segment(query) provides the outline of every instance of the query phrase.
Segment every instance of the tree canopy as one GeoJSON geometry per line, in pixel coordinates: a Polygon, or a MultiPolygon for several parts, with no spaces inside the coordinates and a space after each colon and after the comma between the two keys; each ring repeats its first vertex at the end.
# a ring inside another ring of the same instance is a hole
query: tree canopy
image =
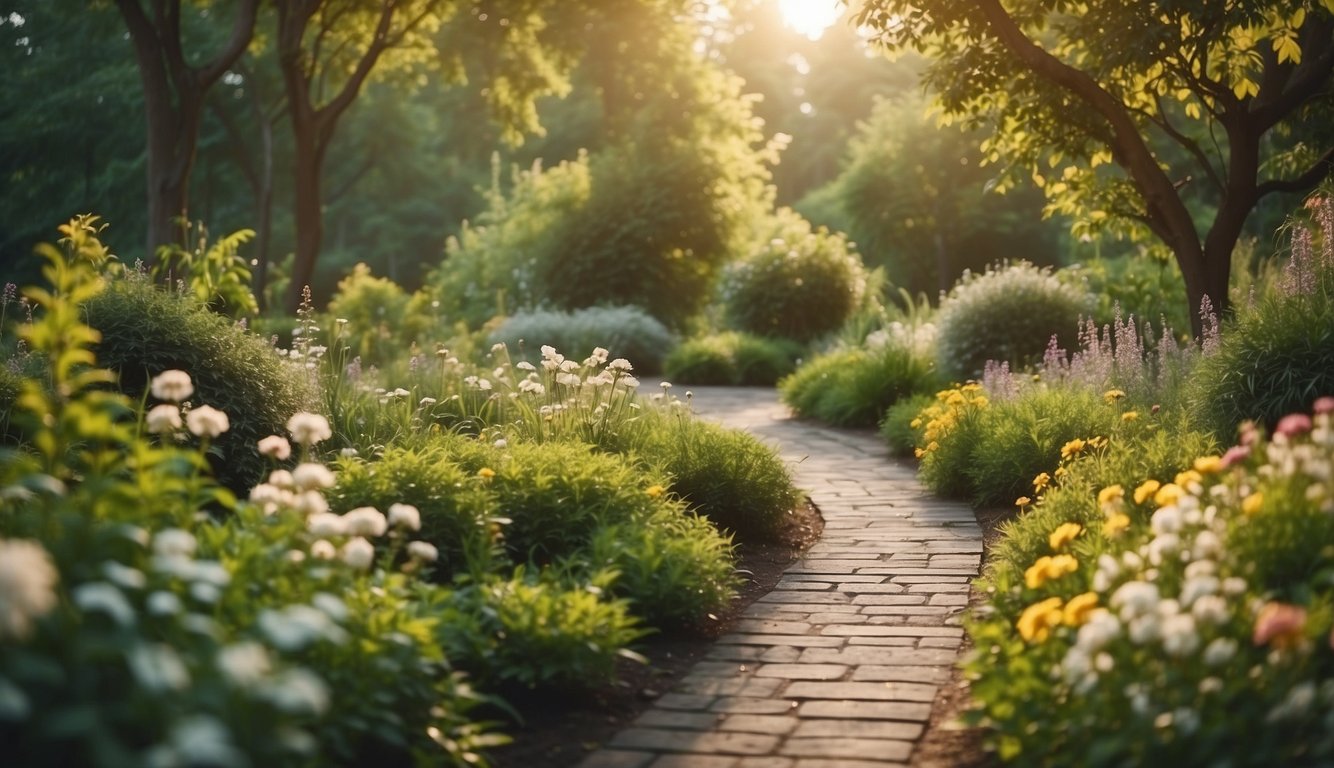
{"type": "Polygon", "coordinates": [[[1152,234],[1174,253],[1183,274],[1191,307],[1225,310],[1231,254],[1250,213],[1269,194],[1307,191],[1329,173],[1334,155],[1334,134],[1325,128],[1331,105],[1330,81],[1334,63],[1334,2],[1214,1],[1027,0],[863,0],[856,5],[854,22],[875,31],[878,42],[892,50],[917,50],[931,59],[924,81],[938,95],[944,118],[990,130],[982,151],[1004,170],[1002,189],[1020,177],[1030,177],[1047,191],[1049,211],[1076,214],[1084,231],[1110,231],[1137,236],[1152,234]]]}

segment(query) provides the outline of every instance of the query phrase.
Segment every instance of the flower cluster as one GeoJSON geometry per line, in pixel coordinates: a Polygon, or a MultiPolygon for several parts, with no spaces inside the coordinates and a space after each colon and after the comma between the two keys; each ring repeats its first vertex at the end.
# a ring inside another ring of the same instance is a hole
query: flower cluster
{"type": "Polygon", "coordinates": [[[940,441],[948,436],[959,422],[988,407],[989,402],[980,385],[974,382],[969,383],[936,393],[936,402],[924,409],[910,425],[914,430],[922,429],[923,444],[916,449],[915,455],[919,458],[923,458],[939,449],[940,441]]]}

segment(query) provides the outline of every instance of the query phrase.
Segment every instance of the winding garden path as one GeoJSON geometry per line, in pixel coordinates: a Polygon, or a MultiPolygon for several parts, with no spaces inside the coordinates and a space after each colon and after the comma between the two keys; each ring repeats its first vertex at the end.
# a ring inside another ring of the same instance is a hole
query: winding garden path
{"type": "Polygon", "coordinates": [[[637,720],[581,763],[580,768],[859,768],[909,764],[929,720],[933,704],[957,657],[964,636],[958,620],[968,600],[969,582],[979,570],[983,540],[970,507],[936,499],[920,486],[911,469],[890,459],[882,442],[872,434],[833,429],[794,420],[771,389],[694,388],[693,408],[702,415],[748,431],[776,446],[825,518],[824,534],[802,559],[787,568],[774,590],[751,605],[730,633],[719,638],[711,652],[637,720]]]}

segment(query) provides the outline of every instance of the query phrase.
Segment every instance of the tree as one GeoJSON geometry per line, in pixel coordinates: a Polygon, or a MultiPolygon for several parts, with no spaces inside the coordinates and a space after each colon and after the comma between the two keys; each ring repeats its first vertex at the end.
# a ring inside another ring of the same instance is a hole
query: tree
{"type": "MultiPolygon", "coordinates": [[[[1158,237],[1173,253],[1184,277],[1189,305],[1196,311],[1206,302],[1220,313],[1227,308],[1231,256],[1249,214],[1269,194],[1308,191],[1334,168],[1334,136],[1326,130],[1299,141],[1301,124],[1314,120],[1327,125],[1334,58],[1334,2],[1261,0],[1166,2],[1002,0],[860,0],[853,22],[876,30],[879,42],[892,50],[917,49],[932,60],[924,79],[938,94],[945,116],[994,131],[982,147],[989,160],[1003,165],[1007,182],[1026,174],[1047,191],[1049,210],[1079,215],[1082,228],[1158,237]]],[[[1201,332],[1199,313],[1193,311],[1195,333],[1201,332]]]]}
{"type": "MultiPolygon", "coordinates": [[[[179,240],[176,219],[188,216],[188,192],[208,91],[245,51],[253,36],[259,0],[238,0],[228,38],[213,57],[195,65],[188,60],[183,32],[181,0],[148,0],[147,9],[143,0],[115,0],[129,32],[142,82],[147,132],[147,195],[148,211],[147,256],[151,258],[159,246],[179,240]]],[[[215,3],[206,10],[217,10],[215,3]]]]}

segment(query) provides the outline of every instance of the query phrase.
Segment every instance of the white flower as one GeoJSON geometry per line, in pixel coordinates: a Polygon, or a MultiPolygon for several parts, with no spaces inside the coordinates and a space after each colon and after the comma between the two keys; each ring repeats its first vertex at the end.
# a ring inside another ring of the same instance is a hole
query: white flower
{"type": "Polygon", "coordinates": [[[287,423],[287,428],[294,441],[299,444],[307,447],[332,437],[332,432],[327,419],[322,415],[306,412],[299,412],[291,417],[287,423]]]}
{"type": "Polygon", "coordinates": [[[171,646],[159,643],[149,644],[141,643],[134,645],[127,655],[129,666],[140,685],[152,691],[170,691],[181,690],[189,685],[190,677],[185,664],[171,646]]]}
{"type": "Polygon", "coordinates": [[[1151,518],[1151,528],[1155,534],[1175,534],[1181,531],[1183,522],[1181,510],[1175,505],[1169,505],[1158,509],[1151,518]]]}
{"type": "Polygon", "coordinates": [[[154,398],[161,400],[179,403],[190,397],[195,391],[189,374],[184,371],[173,369],[165,371],[153,378],[150,384],[150,390],[154,398]]]}
{"type": "Polygon", "coordinates": [[[347,535],[355,536],[381,536],[386,532],[388,524],[384,515],[374,507],[359,507],[345,513],[342,517],[347,535]]]}
{"type": "Polygon", "coordinates": [[[426,562],[435,562],[438,558],[438,549],[433,545],[427,542],[421,541],[412,541],[407,546],[407,553],[410,558],[417,561],[426,562]]]}
{"type": "Polygon", "coordinates": [[[1205,664],[1212,667],[1219,666],[1232,659],[1239,645],[1235,639],[1224,637],[1219,637],[1210,642],[1203,651],[1202,658],[1205,664]]]}
{"type": "Polygon", "coordinates": [[[421,516],[417,507],[401,503],[390,504],[388,511],[388,523],[391,527],[417,531],[421,529],[421,516]]]}
{"type": "Polygon", "coordinates": [[[1223,597],[1211,594],[1198,598],[1191,607],[1191,613],[1199,623],[1219,626],[1227,622],[1229,618],[1228,606],[1227,602],[1223,597]]]}
{"type": "Polygon", "coordinates": [[[324,560],[333,560],[337,555],[337,551],[334,545],[330,542],[324,539],[319,539],[312,544],[310,550],[311,557],[324,560]]]}
{"type": "Polygon", "coordinates": [[[297,604],[288,606],[280,610],[262,609],[258,617],[257,626],[273,646],[282,651],[297,651],[314,642],[325,640],[341,644],[346,638],[346,632],[325,613],[310,605],[297,604]]]}
{"type": "Polygon", "coordinates": [[[268,479],[268,483],[279,488],[286,489],[290,489],[295,488],[295,481],[293,476],[289,470],[282,469],[272,471],[268,479]]]}
{"type": "Polygon", "coordinates": [[[192,409],[187,413],[185,418],[188,429],[196,436],[207,438],[214,438],[228,431],[230,427],[229,419],[226,413],[207,405],[202,405],[192,409]]]}
{"type": "Polygon", "coordinates": [[[298,490],[313,490],[333,487],[336,481],[334,474],[323,464],[307,462],[298,465],[292,472],[294,484],[298,490]]]}
{"type": "Polygon", "coordinates": [[[181,602],[177,595],[171,592],[163,591],[155,591],[149,595],[146,604],[147,609],[150,614],[156,616],[169,616],[178,614],[182,608],[181,602]]]}
{"type": "Polygon", "coordinates": [[[1247,588],[1247,583],[1242,577],[1230,577],[1223,580],[1222,585],[1223,592],[1226,596],[1235,597],[1244,594],[1247,588]]]}
{"type": "Polygon", "coordinates": [[[174,528],[168,528],[157,532],[153,538],[152,546],[155,554],[165,557],[176,557],[187,558],[192,557],[197,548],[197,541],[193,535],[186,531],[174,528]]]}
{"type": "Polygon", "coordinates": [[[633,376],[628,374],[622,376],[619,380],[626,388],[636,388],[640,386],[640,381],[633,376]]]}
{"type": "Polygon", "coordinates": [[[1162,533],[1149,542],[1147,555],[1150,563],[1156,566],[1161,564],[1180,549],[1181,544],[1179,535],[1174,533],[1162,533]]]}
{"type": "Polygon", "coordinates": [[[291,502],[293,509],[305,517],[329,512],[329,505],[326,499],[319,491],[310,490],[294,495],[291,502]]]}
{"type": "Polygon", "coordinates": [[[360,570],[368,570],[373,562],[375,553],[373,545],[364,538],[357,537],[350,540],[343,547],[341,555],[344,562],[351,567],[360,570]]]}
{"type": "Polygon", "coordinates": [[[81,585],[74,590],[72,595],[75,605],[87,612],[98,612],[105,613],[121,626],[129,626],[135,622],[135,613],[131,605],[118,588],[107,582],[89,582],[81,585]]]}
{"type": "Polygon", "coordinates": [[[1183,606],[1190,607],[1200,598],[1209,595],[1215,595],[1219,590],[1221,581],[1216,577],[1211,575],[1188,577],[1181,590],[1180,602],[1183,606]]]}
{"type": "Polygon", "coordinates": [[[556,382],[565,386],[573,388],[579,387],[582,383],[580,377],[574,373],[567,373],[564,372],[556,374],[555,378],[556,382]]]}
{"type": "Polygon", "coordinates": [[[613,370],[627,372],[632,371],[633,367],[627,359],[623,358],[616,358],[606,365],[608,369],[613,370]]]}
{"type": "Polygon", "coordinates": [[[274,459],[278,461],[283,461],[289,458],[291,454],[291,444],[284,438],[277,435],[271,435],[258,441],[257,449],[260,454],[274,459]]]}
{"type": "Polygon", "coordinates": [[[508,447],[508,441],[504,438],[498,438],[493,443],[494,447],[499,448],[504,448],[508,447]]]}
{"type": "Polygon", "coordinates": [[[33,622],[53,609],[57,603],[55,588],[60,576],[48,553],[39,543],[33,541],[0,539],[0,639],[10,638],[25,639],[31,631],[33,622]]]}
{"type": "Polygon", "coordinates": [[[1171,656],[1179,658],[1191,654],[1199,647],[1200,639],[1195,624],[1194,617],[1190,614],[1176,614],[1165,620],[1162,625],[1161,632],[1164,651],[1171,656]]]}
{"type": "Polygon", "coordinates": [[[1128,623],[1127,635],[1134,644],[1145,645],[1158,639],[1161,635],[1161,622],[1158,616],[1152,612],[1135,618],[1128,623]]]}
{"type": "Polygon", "coordinates": [[[1137,616],[1153,612],[1156,608],[1159,601],[1159,592],[1155,585],[1147,582],[1133,581],[1122,584],[1110,598],[1110,606],[1120,609],[1120,614],[1123,621],[1128,621],[1137,616]]]}
{"type": "Polygon", "coordinates": [[[544,359],[554,361],[558,364],[564,361],[564,357],[562,355],[558,354],[554,347],[547,345],[543,345],[539,348],[544,359]]]}
{"type": "Polygon", "coordinates": [[[183,423],[179,406],[172,404],[159,404],[150,409],[145,415],[145,426],[148,432],[155,434],[164,434],[173,432],[182,427],[183,423]]]}
{"type": "Polygon", "coordinates": [[[306,669],[298,668],[285,671],[264,688],[265,697],[277,708],[289,713],[305,715],[321,715],[327,710],[330,700],[330,694],[327,686],[322,679],[306,669]]]}
{"type": "MultiPolygon", "coordinates": [[[[346,531],[346,524],[343,517],[336,514],[326,512],[312,515],[307,519],[307,529],[314,536],[320,538],[345,535],[346,531]]],[[[313,546],[311,555],[315,555],[313,546]]]]}
{"type": "Polygon", "coordinates": [[[247,687],[263,680],[271,671],[272,663],[267,650],[263,645],[253,641],[244,641],[226,646],[219,651],[216,660],[217,667],[232,684],[239,687],[247,687]]]}
{"type": "Polygon", "coordinates": [[[347,459],[356,458],[359,454],[357,449],[350,447],[345,447],[340,450],[339,454],[341,458],[347,459]]]}
{"type": "Polygon", "coordinates": [[[527,393],[539,396],[545,393],[545,386],[538,382],[530,379],[525,379],[518,384],[519,392],[527,393]]]}
{"type": "Polygon", "coordinates": [[[1090,654],[1103,648],[1120,635],[1122,627],[1116,617],[1109,611],[1101,607],[1091,612],[1087,622],[1078,629],[1076,644],[1090,654]]]}

